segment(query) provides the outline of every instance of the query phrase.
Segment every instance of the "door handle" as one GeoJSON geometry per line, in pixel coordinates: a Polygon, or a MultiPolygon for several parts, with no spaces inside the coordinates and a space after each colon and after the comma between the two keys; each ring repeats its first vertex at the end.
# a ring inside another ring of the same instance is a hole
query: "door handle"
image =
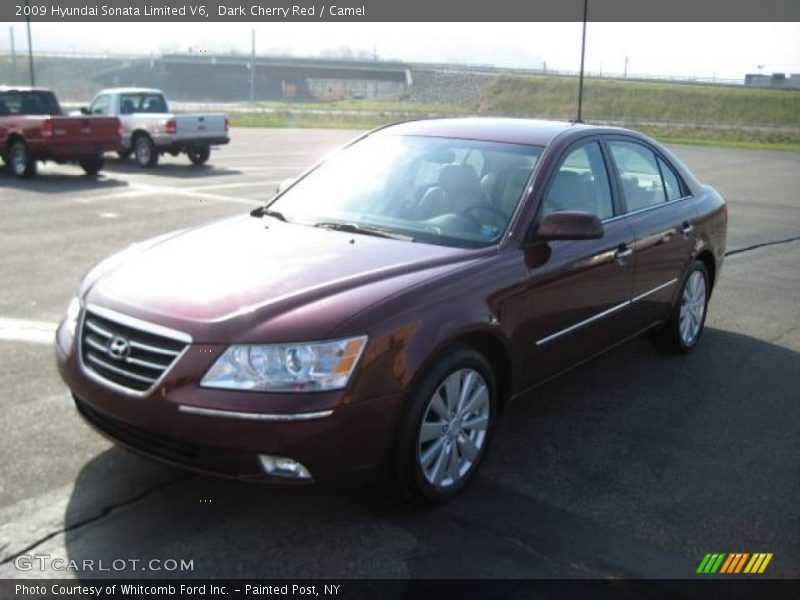
{"type": "Polygon", "coordinates": [[[694,226],[688,221],[684,221],[682,227],[682,232],[684,237],[687,238],[693,232],[694,228],[694,226]]]}
{"type": "Polygon", "coordinates": [[[614,254],[614,259],[620,264],[624,264],[627,260],[633,253],[633,249],[626,244],[620,244],[614,254]]]}

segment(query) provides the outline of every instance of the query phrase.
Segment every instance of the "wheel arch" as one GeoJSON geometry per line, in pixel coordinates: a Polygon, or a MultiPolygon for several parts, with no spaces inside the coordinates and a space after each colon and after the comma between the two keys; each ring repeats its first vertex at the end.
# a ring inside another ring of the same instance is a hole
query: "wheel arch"
{"type": "Polygon", "coordinates": [[[712,251],[706,247],[697,254],[696,259],[702,262],[705,266],[708,272],[709,278],[709,292],[713,291],[716,282],[717,268],[716,260],[712,251]]]}
{"type": "Polygon", "coordinates": [[[499,401],[498,412],[502,412],[508,404],[513,392],[513,371],[510,353],[505,340],[498,332],[487,325],[467,328],[453,333],[439,343],[435,347],[417,367],[414,373],[410,389],[414,389],[422,378],[434,364],[455,347],[466,346],[482,354],[489,362],[493,369],[498,390],[499,401]]]}

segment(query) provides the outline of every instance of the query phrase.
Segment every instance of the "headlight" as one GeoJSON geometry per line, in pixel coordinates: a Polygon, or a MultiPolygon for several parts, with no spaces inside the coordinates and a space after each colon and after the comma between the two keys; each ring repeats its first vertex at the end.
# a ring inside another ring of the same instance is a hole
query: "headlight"
{"type": "Polygon", "coordinates": [[[78,297],[74,296],[71,300],[67,308],[67,312],[62,324],[56,332],[57,342],[64,353],[70,354],[71,352],[81,308],[81,305],[78,297]]]}
{"type": "Polygon", "coordinates": [[[333,390],[345,388],[366,344],[367,336],[327,342],[313,343],[264,345],[232,345],[217,360],[202,380],[201,385],[212,388],[290,392],[333,390]]]}
{"type": "Polygon", "coordinates": [[[70,335],[74,337],[78,319],[79,317],[81,306],[79,298],[77,296],[73,296],[67,308],[67,311],[64,323],[70,335]]]}

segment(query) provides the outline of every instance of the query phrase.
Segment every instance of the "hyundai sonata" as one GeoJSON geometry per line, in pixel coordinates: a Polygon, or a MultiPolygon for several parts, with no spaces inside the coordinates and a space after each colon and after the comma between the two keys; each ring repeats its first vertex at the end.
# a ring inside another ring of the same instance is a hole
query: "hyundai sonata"
{"type": "Polygon", "coordinates": [[[81,415],[110,439],[148,456],[196,471],[250,480],[304,484],[383,476],[403,498],[419,503],[445,501],[465,487],[486,454],[498,417],[515,398],[534,400],[536,385],[644,331],[666,352],[688,353],[702,335],[708,302],[723,263],[728,210],[719,193],[701,182],[665,147],[634,131],[567,123],[489,118],[428,120],[389,126],[360,137],[285,187],[263,207],[246,214],[136,244],[100,263],[86,275],[57,332],[57,362],[81,415]]]}

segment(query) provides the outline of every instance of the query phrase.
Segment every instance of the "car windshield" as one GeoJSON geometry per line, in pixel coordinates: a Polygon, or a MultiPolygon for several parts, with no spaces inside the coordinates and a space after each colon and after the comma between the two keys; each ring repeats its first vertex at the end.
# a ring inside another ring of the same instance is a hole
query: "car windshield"
{"type": "Polygon", "coordinates": [[[164,113],[168,112],[166,101],[163,95],[154,93],[127,93],[120,95],[120,112],[123,114],[148,113],[164,113]]]}
{"type": "Polygon", "coordinates": [[[314,225],[346,224],[351,231],[372,229],[399,234],[421,242],[464,247],[479,247],[496,243],[506,230],[543,148],[536,146],[447,138],[379,134],[367,138],[335,154],[275,199],[268,207],[292,222],[314,225]]]}

